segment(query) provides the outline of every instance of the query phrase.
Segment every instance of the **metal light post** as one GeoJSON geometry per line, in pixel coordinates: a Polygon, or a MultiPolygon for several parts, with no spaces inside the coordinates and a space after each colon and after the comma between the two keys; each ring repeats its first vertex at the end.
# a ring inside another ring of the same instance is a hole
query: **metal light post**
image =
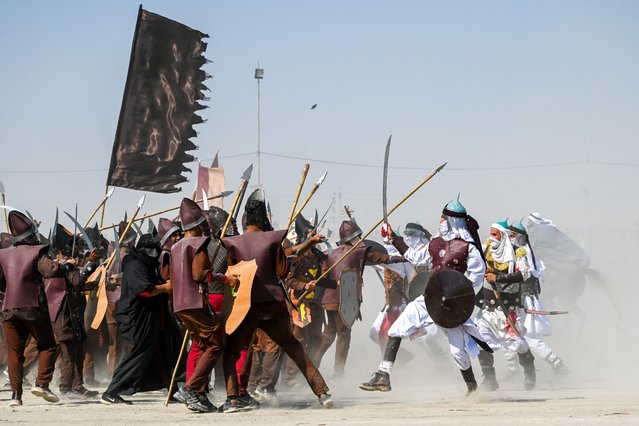
{"type": "Polygon", "coordinates": [[[255,74],[254,77],[257,81],[257,171],[258,185],[262,184],[261,183],[261,169],[260,165],[261,161],[260,136],[261,136],[260,121],[260,82],[262,78],[263,80],[264,70],[259,67],[259,61],[258,66],[255,70],[255,74]]]}

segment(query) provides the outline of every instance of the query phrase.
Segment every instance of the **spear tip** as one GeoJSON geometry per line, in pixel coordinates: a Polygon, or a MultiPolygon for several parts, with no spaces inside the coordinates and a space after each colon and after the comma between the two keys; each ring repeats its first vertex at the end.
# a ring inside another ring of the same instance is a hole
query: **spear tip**
{"type": "Polygon", "coordinates": [[[250,179],[252,172],[253,168],[253,164],[251,163],[249,167],[246,169],[241,178],[243,180],[248,182],[250,179]]]}
{"type": "Polygon", "coordinates": [[[444,169],[448,162],[445,162],[436,169],[435,172],[436,173],[440,172],[443,168],[444,169]]]}

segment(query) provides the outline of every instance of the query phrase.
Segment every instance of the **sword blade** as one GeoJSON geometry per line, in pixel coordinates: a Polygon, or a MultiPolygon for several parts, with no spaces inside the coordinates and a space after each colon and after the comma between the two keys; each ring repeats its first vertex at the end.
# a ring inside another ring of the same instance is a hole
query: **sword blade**
{"type": "Polygon", "coordinates": [[[388,210],[387,209],[387,186],[388,168],[388,164],[390,149],[392,135],[390,135],[387,142],[385,149],[384,163],[383,172],[383,182],[382,195],[383,215],[383,219],[384,223],[387,223],[388,210]]]}

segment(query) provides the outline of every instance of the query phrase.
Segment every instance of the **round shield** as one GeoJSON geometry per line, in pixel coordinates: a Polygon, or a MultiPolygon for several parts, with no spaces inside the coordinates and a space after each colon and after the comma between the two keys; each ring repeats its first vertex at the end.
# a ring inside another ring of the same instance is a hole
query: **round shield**
{"type": "Polygon", "coordinates": [[[444,328],[454,328],[466,322],[473,312],[475,295],[471,281],[461,273],[455,270],[446,269],[434,274],[430,279],[427,285],[425,293],[425,303],[429,314],[435,323],[444,328]]]}
{"type": "Polygon", "coordinates": [[[408,286],[408,295],[409,301],[413,301],[418,297],[424,294],[431,275],[431,271],[424,271],[416,274],[410,282],[408,286]]]}
{"type": "Polygon", "coordinates": [[[367,240],[363,240],[363,244],[369,247],[371,251],[376,252],[383,254],[388,254],[388,253],[385,247],[380,243],[373,240],[369,240],[365,239],[367,240]]]}

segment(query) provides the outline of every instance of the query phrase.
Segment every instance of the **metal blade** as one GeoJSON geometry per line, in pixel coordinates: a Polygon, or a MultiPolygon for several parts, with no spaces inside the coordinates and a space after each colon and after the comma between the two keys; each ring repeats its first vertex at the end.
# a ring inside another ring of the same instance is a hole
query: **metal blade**
{"type": "Polygon", "coordinates": [[[118,234],[117,228],[114,224],[113,226],[113,230],[115,239],[114,240],[114,249],[115,253],[114,264],[119,265],[120,259],[120,245],[119,243],[120,237],[118,234]]]}
{"type": "Polygon", "coordinates": [[[6,193],[5,188],[1,180],[0,183],[0,194],[4,195],[6,193]]]}
{"type": "Polygon", "coordinates": [[[203,209],[208,211],[210,207],[209,204],[207,195],[205,190],[203,189],[201,189],[202,195],[202,199],[203,209]]]}
{"type": "Polygon", "coordinates": [[[218,195],[214,196],[214,198],[224,198],[234,193],[234,191],[224,191],[218,195]]]}
{"type": "Polygon", "coordinates": [[[384,160],[383,175],[382,201],[383,211],[383,217],[384,223],[387,223],[388,212],[387,207],[387,188],[388,168],[388,164],[390,149],[392,135],[390,135],[386,144],[384,160]]]}
{"type": "Polygon", "coordinates": [[[56,211],[54,223],[51,234],[50,241],[53,243],[55,241],[57,232],[57,227],[59,220],[59,214],[58,207],[56,207],[56,211]]]}
{"type": "Polygon", "coordinates": [[[131,226],[133,227],[136,232],[140,237],[144,234],[142,230],[139,225],[138,225],[134,222],[132,222],[131,226]]]}
{"type": "MultiPolygon", "coordinates": [[[[79,223],[76,218],[75,218],[70,214],[68,212],[64,211],[64,212],[67,216],[74,224],[75,229],[77,229],[85,242],[86,242],[87,246],[90,251],[94,250],[94,247],[89,238],[85,230],[79,223]]],[[[56,221],[57,219],[57,208],[56,210],[56,221]]],[[[74,234],[75,236],[75,231],[74,234]]]]}
{"type": "Polygon", "coordinates": [[[322,184],[326,177],[328,172],[325,172],[316,182],[315,184],[318,186],[320,186],[322,184]]]}
{"type": "Polygon", "coordinates": [[[436,169],[435,172],[436,173],[440,172],[447,164],[447,162],[445,162],[436,169]]]}
{"type": "Polygon", "coordinates": [[[241,178],[243,180],[248,182],[250,180],[253,168],[253,164],[251,164],[244,172],[241,178]]]}
{"type": "Polygon", "coordinates": [[[146,194],[144,194],[139,201],[136,206],[141,209],[145,202],[146,194]]]}
{"type": "Polygon", "coordinates": [[[114,193],[115,187],[112,187],[107,191],[106,196],[107,199],[111,197],[110,196],[114,193]]]}
{"type": "Polygon", "coordinates": [[[323,215],[321,219],[317,220],[313,229],[313,233],[316,233],[317,229],[319,229],[320,224],[323,222],[328,213],[331,209],[333,205],[334,201],[332,201],[328,208],[323,215]]]}
{"type": "Polygon", "coordinates": [[[77,225],[78,209],[77,202],[75,205],[75,216],[73,220],[74,224],[73,239],[71,255],[72,258],[75,254],[75,250],[77,233],[77,225]]]}

